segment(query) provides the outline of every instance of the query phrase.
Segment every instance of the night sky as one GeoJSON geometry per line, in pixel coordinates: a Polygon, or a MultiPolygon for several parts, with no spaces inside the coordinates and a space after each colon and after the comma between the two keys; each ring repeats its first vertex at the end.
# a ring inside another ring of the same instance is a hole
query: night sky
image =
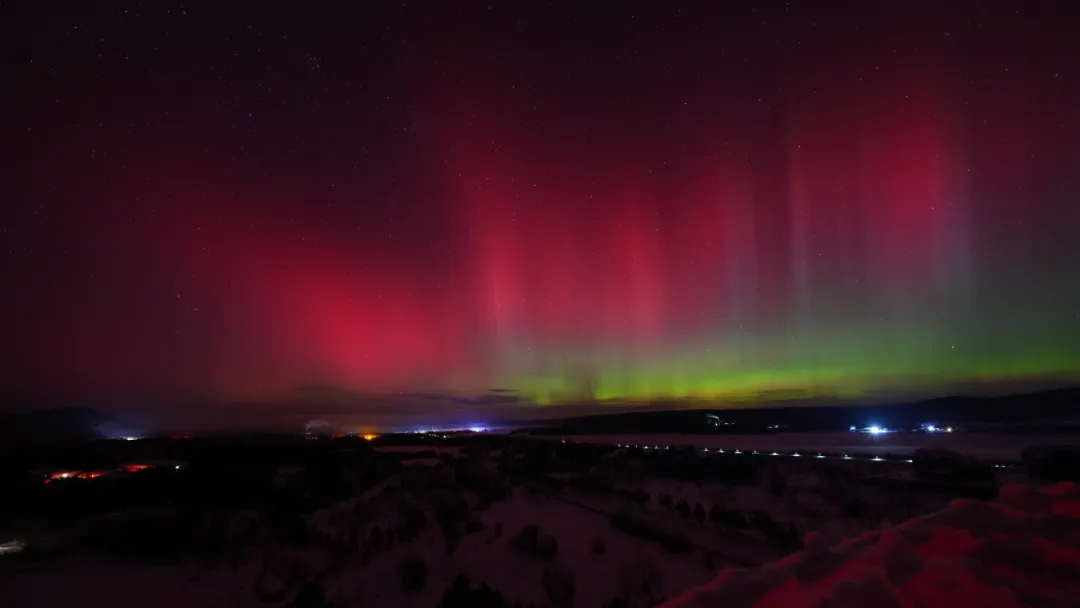
{"type": "Polygon", "coordinates": [[[1051,10],[1034,3],[753,2],[674,3],[377,2],[335,3],[228,2],[199,5],[110,2],[66,12],[40,2],[5,17],[29,42],[9,55],[9,168],[3,237],[8,275],[5,302],[5,408],[44,403],[137,407],[344,400],[360,408],[387,395],[481,396],[491,391],[538,406],[595,399],[843,397],[1080,379],[1080,39],[1070,7],[1051,10]]]}

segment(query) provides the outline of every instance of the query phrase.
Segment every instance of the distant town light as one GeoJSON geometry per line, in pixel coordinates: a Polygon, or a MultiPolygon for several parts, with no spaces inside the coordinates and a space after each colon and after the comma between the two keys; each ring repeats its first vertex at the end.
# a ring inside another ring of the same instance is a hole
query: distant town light
{"type": "Polygon", "coordinates": [[[849,431],[854,432],[858,429],[857,428],[854,424],[849,427],[849,431]]]}
{"type": "Polygon", "coordinates": [[[869,433],[875,435],[883,433],[884,431],[881,427],[874,425],[875,426],[870,426],[868,429],[869,433]]]}
{"type": "Polygon", "coordinates": [[[953,431],[953,427],[948,427],[944,430],[948,433],[952,433],[953,431]]]}

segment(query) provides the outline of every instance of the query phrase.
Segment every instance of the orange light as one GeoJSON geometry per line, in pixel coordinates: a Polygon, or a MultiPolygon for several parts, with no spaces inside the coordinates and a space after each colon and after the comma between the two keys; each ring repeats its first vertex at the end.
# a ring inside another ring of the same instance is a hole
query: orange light
{"type": "Polygon", "coordinates": [[[371,441],[377,438],[379,436],[375,434],[365,434],[361,436],[366,440],[371,441]]]}

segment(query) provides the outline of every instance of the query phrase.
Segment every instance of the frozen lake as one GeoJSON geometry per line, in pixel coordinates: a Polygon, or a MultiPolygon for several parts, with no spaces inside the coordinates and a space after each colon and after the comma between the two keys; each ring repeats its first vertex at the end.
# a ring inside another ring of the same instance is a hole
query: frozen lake
{"type": "Polygon", "coordinates": [[[951,433],[887,433],[878,435],[850,432],[829,433],[783,433],[760,435],[621,434],[579,435],[568,435],[563,438],[569,441],[647,446],[665,446],[692,445],[700,448],[770,452],[853,452],[900,455],[909,454],[920,448],[945,448],[982,459],[1004,462],[1020,460],[1021,451],[1027,447],[1041,445],[1080,445],[1080,435],[1018,435],[951,433]]]}

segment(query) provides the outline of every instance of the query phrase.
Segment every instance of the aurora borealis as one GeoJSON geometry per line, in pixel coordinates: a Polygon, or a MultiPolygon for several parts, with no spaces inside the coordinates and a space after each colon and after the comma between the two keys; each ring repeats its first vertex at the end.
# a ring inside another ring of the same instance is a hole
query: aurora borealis
{"type": "Polygon", "coordinates": [[[476,396],[498,387],[539,405],[598,400],[626,403],[648,398],[733,399],[945,391],[966,384],[1080,380],[1080,53],[1067,19],[1036,7],[864,7],[770,2],[730,10],[571,3],[540,8],[463,3],[447,8],[388,6],[300,17],[262,3],[221,10],[162,5],[94,14],[36,16],[34,45],[25,49],[26,92],[10,102],[22,158],[4,238],[9,271],[7,383],[12,399],[58,403],[256,402],[283,399],[296,387],[318,386],[374,396],[413,393],[476,396]]]}

